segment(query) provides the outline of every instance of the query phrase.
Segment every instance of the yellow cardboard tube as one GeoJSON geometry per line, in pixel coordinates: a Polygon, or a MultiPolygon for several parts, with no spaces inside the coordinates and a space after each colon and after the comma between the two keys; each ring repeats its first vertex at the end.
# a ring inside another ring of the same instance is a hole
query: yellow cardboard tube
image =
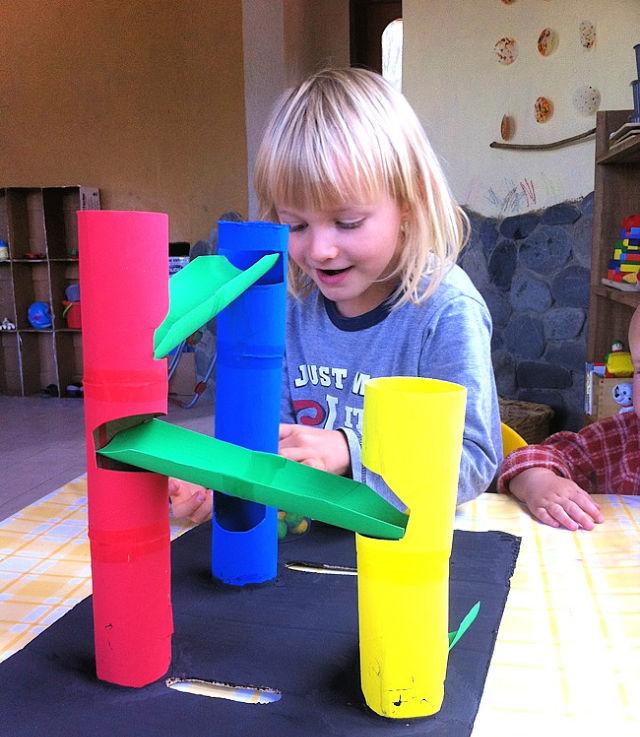
{"type": "Polygon", "coordinates": [[[466,388],[453,383],[423,378],[398,377],[375,379],[366,384],[364,406],[363,461],[368,468],[380,475],[409,508],[410,518],[404,538],[398,541],[385,541],[357,535],[359,628],[360,636],[361,684],[366,702],[371,709],[382,716],[397,718],[428,716],[440,710],[443,698],[448,654],[448,601],[449,569],[466,403],[466,388]]]}

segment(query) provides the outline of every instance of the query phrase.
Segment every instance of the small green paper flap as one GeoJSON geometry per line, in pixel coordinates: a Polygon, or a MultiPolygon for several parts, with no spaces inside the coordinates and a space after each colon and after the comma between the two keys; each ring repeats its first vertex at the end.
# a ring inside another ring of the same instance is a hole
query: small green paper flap
{"type": "Polygon", "coordinates": [[[353,480],[309,467],[274,454],[254,451],[154,419],[119,433],[97,453],[114,460],[168,476],[173,476],[247,500],[284,509],[369,536],[386,539],[402,539],[409,518],[365,485],[353,480]]]}
{"type": "Polygon", "coordinates": [[[245,271],[235,268],[224,256],[215,255],[198,257],[169,279],[169,312],[154,334],[154,359],[163,358],[175,347],[214,317],[269,271],[281,255],[276,253],[265,255],[245,271]]]}
{"type": "Polygon", "coordinates": [[[449,633],[448,635],[449,639],[449,652],[453,648],[473,623],[479,613],[480,607],[480,602],[477,602],[462,620],[457,630],[449,633]]]}

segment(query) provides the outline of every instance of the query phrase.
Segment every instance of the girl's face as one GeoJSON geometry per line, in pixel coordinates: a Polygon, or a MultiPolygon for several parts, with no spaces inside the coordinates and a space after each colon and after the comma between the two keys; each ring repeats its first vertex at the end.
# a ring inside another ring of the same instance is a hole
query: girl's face
{"type": "Polygon", "coordinates": [[[280,223],[290,225],[289,256],[314,282],[325,297],[335,302],[339,312],[346,317],[359,316],[378,306],[394,291],[400,280],[389,276],[396,264],[400,240],[400,228],[404,213],[396,202],[385,195],[370,204],[346,203],[334,209],[324,210],[302,210],[283,203],[275,204],[280,223]]]}

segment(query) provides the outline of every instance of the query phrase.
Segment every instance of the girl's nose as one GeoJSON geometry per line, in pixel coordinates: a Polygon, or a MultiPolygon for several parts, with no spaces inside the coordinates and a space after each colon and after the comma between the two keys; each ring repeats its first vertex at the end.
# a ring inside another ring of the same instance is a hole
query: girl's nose
{"type": "Polygon", "coordinates": [[[310,236],[309,249],[308,255],[311,260],[320,263],[334,258],[338,255],[338,250],[333,237],[329,232],[322,230],[316,230],[311,232],[310,236]]]}

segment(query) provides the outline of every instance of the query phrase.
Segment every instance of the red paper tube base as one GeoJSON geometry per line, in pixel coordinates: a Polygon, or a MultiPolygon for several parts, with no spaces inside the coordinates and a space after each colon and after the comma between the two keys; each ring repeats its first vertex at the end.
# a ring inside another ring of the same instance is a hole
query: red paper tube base
{"type": "Polygon", "coordinates": [[[153,334],[168,310],[168,218],[165,214],[109,211],[78,211],[78,228],[83,321],[83,351],[85,390],[85,425],[87,452],[89,533],[92,553],[93,597],[97,676],[103,680],[127,686],[143,686],[163,676],[170,664],[172,624],[170,589],[169,521],[167,479],[155,474],[115,471],[96,467],[94,430],[115,419],[167,413],[167,362],[153,360],[153,334]]]}
{"type": "Polygon", "coordinates": [[[111,499],[111,515],[98,515],[100,527],[90,521],[89,528],[92,561],[94,632],[97,675],[99,679],[124,686],[141,687],[162,677],[168,670],[171,659],[171,637],[173,630],[170,583],[170,541],[166,477],[157,474],[117,472],[93,468],[89,470],[89,488],[99,505],[111,499]]]}

